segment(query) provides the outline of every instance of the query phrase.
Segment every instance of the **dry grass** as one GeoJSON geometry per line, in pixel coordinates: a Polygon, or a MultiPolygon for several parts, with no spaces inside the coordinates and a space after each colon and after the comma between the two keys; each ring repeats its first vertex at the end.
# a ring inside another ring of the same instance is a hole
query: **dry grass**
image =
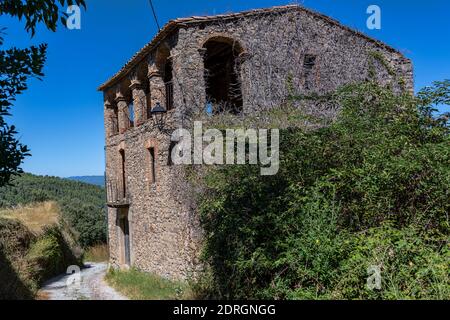
{"type": "Polygon", "coordinates": [[[109,260],[109,253],[108,246],[105,244],[100,244],[89,248],[85,253],[84,257],[84,261],[89,262],[105,262],[109,260]]]}
{"type": "Polygon", "coordinates": [[[27,228],[37,235],[43,231],[44,227],[54,225],[58,223],[60,215],[60,209],[57,203],[52,201],[47,201],[49,202],[45,202],[26,206],[19,206],[13,209],[8,209],[0,210],[0,217],[17,220],[24,224],[27,228]]]}
{"type": "Polygon", "coordinates": [[[35,300],[50,300],[49,294],[45,292],[42,291],[38,291],[36,295],[35,300]]]}

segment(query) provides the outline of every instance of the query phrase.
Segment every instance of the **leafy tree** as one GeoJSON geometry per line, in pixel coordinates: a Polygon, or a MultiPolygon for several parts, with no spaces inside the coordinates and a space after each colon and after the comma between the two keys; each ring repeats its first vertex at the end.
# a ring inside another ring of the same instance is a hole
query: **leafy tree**
{"type": "MultiPolygon", "coordinates": [[[[43,44],[24,49],[13,48],[5,50],[0,50],[0,186],[7,184],[13,175],[21,173],[20,165],[26,156],[30,156],[28,147],[19,142],[16,136],[17,132],[14,126],[6,124],[5,117],[10,115],[10,109],[17,96],[26,90],[29,78],[40,78],[44,75],[42,71],[46,60],[47,44],[43,44]]],[[[59,18],[64,23],[67,14],[60,11],[60,7],[75,4],[85,7],[85,0],[36,0],[32,1],[12,0],[2,0],[0,4],[0,15],[8,15],[25,21],[25,30],[34,35],[38,24],[43,23],[50,31],[56,31],[59,18]]],[[[2,47],[6,28],[1,28],[0,33],[0,45],[2,47]]]]}

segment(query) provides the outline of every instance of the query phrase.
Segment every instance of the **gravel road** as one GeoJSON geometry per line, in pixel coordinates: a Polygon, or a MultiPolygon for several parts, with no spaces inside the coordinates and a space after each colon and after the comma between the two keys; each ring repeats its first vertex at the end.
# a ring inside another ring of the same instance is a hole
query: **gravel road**
{"type": "Polygon", "coordinates": [[[39,292],[39,296],[49,300],[127,300],[127,298],[116,291],[105,283],[104,278],[107,268],[107,263],[93,263],[87,262],[79,274],[68,275],[64,274],[54,278],[46,282],[39,292]]]}

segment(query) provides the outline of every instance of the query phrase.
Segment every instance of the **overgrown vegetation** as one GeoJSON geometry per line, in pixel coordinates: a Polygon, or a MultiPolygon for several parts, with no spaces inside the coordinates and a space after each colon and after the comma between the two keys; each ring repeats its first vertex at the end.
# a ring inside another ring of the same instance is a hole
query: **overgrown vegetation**
{"type": "Polygon", "coordinates": [[[104,189],[96,186],[59,178],[45,176],[45,177],[28,174],[23,174],[20,176],[14,177],[11,182],[12,185],[0,188],[0,208],[6,208],[15,207],[19,205],[26,205],[51,201],[57,202],[61,209],[62,223],[67,223],[75,233],[75,237],[79,242],[81,246],[85,248],[106,242],[106,231],[105,200],[104,189]]]}
{"type": "Polygon", "coordinates": [[[189,299],[191,295],[190,289],[187,284],[170,281],[154,275],[133,269],[126,271],[122,271],[110,269],[105,278],[108,283],[123,294],[133,300],[168,300],[189,299]]]}
{"type": "Polygon", "coordinates": [[[27,174],[13,177],[10,185],[0,188],[0,283],[0,299],[32,299],[43,282],[53,276],[66,272],[67,267],[71,265],[82,265],[82,257],[83,251],[80,245],[88,251],[88,258],[104,260],[107,255],[107,248],[103,245],[106,241],[106,220],[104,206],[104,189],[96,186],[54,177],[44,177],[27,174]]]}
{"type": "Polygon", "coordinates": [[[0,287],[0,299],[33,299],[39,288],[46,279],[64,272],[69,265],[80,265],[80,256],[76,256],[77,249],[73,247],[74,243],[64,226],[51,223],[37,233],[31,232],[22,222],[9,216],[6,218],[0,215],[0,281],[2,285],[0,287]]]}
{"type": "Polygon", "coordinates": [[[333,124],[314,130],[288,129],[281,131],[280,170],[276,176],[261,176],[258,166],[222,166],[209,171],[204,179],[199,199],[202,224],[205,231],[205,248],[202,256],[208,267],[196,288],[196,294],[202,298],[254,299],[450,299],[449,257],[449,230],[450,142],[448,132],[448,117],[433,118],[435,104],[449,102],[450,82],[445,81],[423,90],[416,98],[406,93],[398,95],[372,82],[346,86],[326,98],[331,105],[339,105],[341,109],[338,119],[333,124]],[[381,290],[367,288],[368,269],[371,265],[380,268],[382,280],[381,290]]]}
{"type": "Polygon", "coordinates": [[[107,244],[98,244],[87,249],[84,254],[84,261],[87,262],[107,262],[109,259],[109,249],[107,244]]]}

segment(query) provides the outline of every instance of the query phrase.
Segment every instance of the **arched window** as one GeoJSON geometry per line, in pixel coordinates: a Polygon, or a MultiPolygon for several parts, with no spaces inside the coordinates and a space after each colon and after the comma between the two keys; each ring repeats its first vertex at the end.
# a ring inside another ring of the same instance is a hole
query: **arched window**
{"type": "Polygon", "coordinates": [[[236,114],[242,112],[243,103],[241,87],[240,68],[238,57],[242,51],[241,47],[236,42],[231,39],[223,38],[213,38],[204,43],[205,54],[204,59],[207,105],[211,105],[214,113],[218,113],[226,111],[236,114]]]}
{"type": "Polygon", "coordinates": [[[170,47],[168,43],[162,43],[159,47],[154,57],[157,68],[162,77],[162,81],[164,84],[164,92],[162,92],[162,97],[158,94],[157,100],[166,108],[166,110],[170,110],[174,108],[173,87],[173,73],[172,60],[171,56],[170,47]]]}

